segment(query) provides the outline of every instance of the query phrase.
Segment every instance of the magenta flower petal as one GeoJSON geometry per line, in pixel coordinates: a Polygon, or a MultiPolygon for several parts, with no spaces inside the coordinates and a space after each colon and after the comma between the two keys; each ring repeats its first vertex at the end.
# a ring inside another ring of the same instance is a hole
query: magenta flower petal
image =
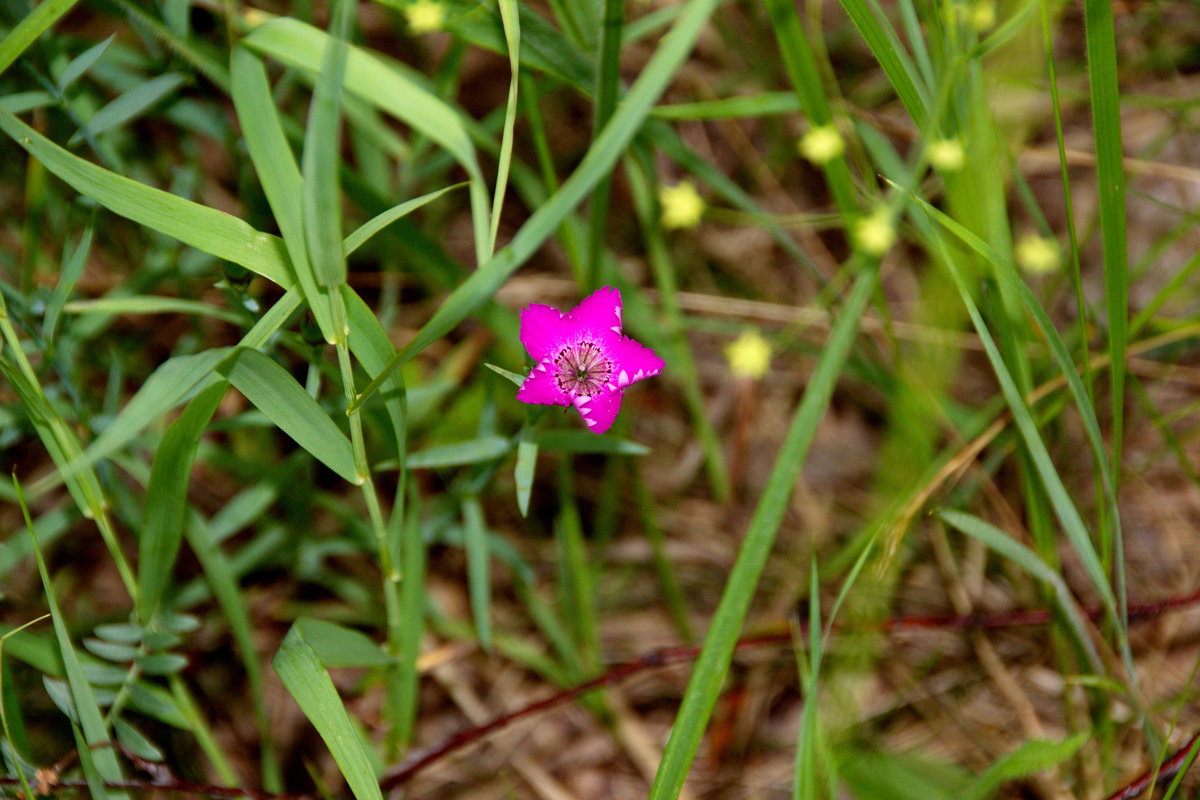
{"type": "Polygon", "coordinates": [[[567,315],[578,323],[581,327],[595,331],[610,332],[619,336],[622,329],[622,305],[619,291],[611,287],[603,287],[587,297],[567,315]]]}
{"type": "Polygon", "coordinates": [[[613,349],[616,361],[619,367],[610,381],[618,390],[622,390],[628,386],[645,378],[660,374],[665,366],[664,362],[650,349],[627,337],[622,337],[613,349]]]}
{"type": "Polygon", "coordinates": [[[532,404],[567,406],[571,405],[571,398],[561,389],[555,376],[553,361],[547,359],[534,367],[524,381],[516,396],[519,401],[532,404]]]}
{"type": "Polygon", "coordinates": [[[620,409],[622,391],[606,392],[584,399],[577,405],[577,409],[583,418],[588,430],[597,434],[603,433],[611,427],[620,409]]]}
{"type": "Polygon", "coordinates": [[[520,340],[535,361],[539,362],[553,354],[565,333],[570,329],[571,325],[564,315],[553,307],[542,304],[531,304],[520,313],[520,340]]]}
{"type": "Polygon", "coordinates": [[[536,363],[517,393],[517,399],[526,403],[563,406],[574,405],[591,431],[601,433],[609,429],[618,414],[624,389],[633,383],[664,371],[664,362],[648,348],[621,334],[621,296],[615,288],[604,287],[583,300],[580,305],[565,314],[543,304],[532,304],[521,312],[520,339],[536,363]]]}

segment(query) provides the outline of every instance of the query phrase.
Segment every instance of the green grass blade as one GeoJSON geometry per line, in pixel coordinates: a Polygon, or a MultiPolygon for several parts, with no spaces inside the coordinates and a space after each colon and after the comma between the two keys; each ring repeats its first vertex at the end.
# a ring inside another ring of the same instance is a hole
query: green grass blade
{"type": "Polygon", "coordinates": [[[461,510],[463,523],[464,545],[467,558],[467,574],[470,603],[480,645],[486,651],[491,649],[492,638],[491,629],[491,590],[488,533],[484,519],[482,506],[476,496],[468,496],[462,500],[461,510]]]}
{"type": "Polygon", "coordinates": [[[114,213],[156,230],[203,251],[240,265],[286,288],[293,283],[290,266],[280,238],[256,230],[236,217],[134,181],[71,154],[32,129],[9,112],[0,110],[0,128],[60,179],[114,213]]]}
{"type": "Polygon", "coordinates": [[[272,661],[275,671],[330,750],[356,800],[383,800],[370,758],[328,674],[323,667],[316,653],[306,640],[300,628],[294,624],[272,661]]]}
{"type": "Polygon", "coordinates": [[[399,643],[400,647],[397,681],[399,689],[395,736],[404,746],[411,741],[418,709],[420,676],[418,662],[424,626],[426,594],[425,585],[426,563],[426,547],[421,533],[419,495],[414,489],[407,504],[407,517],[404,521],[400,559],[402,574],[400,605],[400,618],[404,620],[399,643]]]}
{"type": "Polygon", "coordinates": [[[351,410],[355,409],[376,391],[390,373],[450,330],[493,296],[503,281],[533,255],[604,175],[610,171],[689,52],[719,0],[688,0],[670,35],[666,36],[627,94],[610,121],[595,139],[577,169],[546,202],[537,209],[509,244],[458,286],[384,372],[375,378],[359,395],[351,410]]]}
{"type": "Polygon", "coordinates": [[[977,517],[957,511],[946,509],[938,512],[938,516],[953,528],[978,540],[1002,557],[1016,564],[1035,578],[1051,587],[1081,650],[1086,654],[1094,671],[1100,675],[1104,675],[1104,667],[1092,644],[1086,623],[1063,578],[1040,558],[1033,550],[1010,536],[995,526],[977,517]]]}
{"type": "Polygon", "coordinates": [[[1101,235],[1103,244],[1109,351],[1112,361],[1110,368],[1112,395],[1112,458],[1114,475],[1120,476],[1123,430],[1123,415],[1129,306],[1128,263],[1124,174],[1118,74],[1112,4],[1103,0],[1084,0],[1085,27],[1095,144],[1101,235]]]}
{"type": "Polygon", "coordinates": [[[883,16],[877,5],[869,0],[841,0],[842,5],[876,57],[906,110],[921,131],[926,130],[930,123],[931,103],[928,94],[928,88],[921,83],[919,73],[903,46],[898,35],[883,16]]]}
{"type": "Polygon", "coordinates": [[[504,30],[506,49],[508,53],[511,75],[506,107],[491,216],[491,224],[487,252],[489,256],[495,251],[498,229],[511,167],[520,78],[520,51],[521,35],[517,0],[498,0],[504,30]]]}
{"type": "Polygon", "coordinates": [[[194,314],[210,317],[234,324],[241,324],[244,318],[236,313],[201,302],[179,298],[151,296],[132,296],[126,295],[88,300],[73,301],[65,305],[64,310],[71,314],[194,314]]]}
{"type": "Polygon", "coordinates": [[[42,337],[50,343],[55,340],[62,310],[83,273],[93,240],[94,230],[94,217],[89,223],[79,243],[69,258],[65,259],[58,281],[47,304],[42,329],[42,337]]]}
{"type": "Polygon", "coordinates": [[[62,71],[57,82],[58,92],[63,92],[90,69],[104,54],[116,38],[116,33],[112,33],[104,40],[89,48],[70,62],[62,71]]]}
{"type": "Polygon", "coordinates": [[[193,512],[189,515],[184,531],[189,546],[199,562],[205,579],[225,618],[244,667],[251,692],[256,722],[258,726],[264,786],[270,791],[281,791],[283,787],[280,767],[273,742],[264,689],[262,670],[249,613],[237,581],[238,572],[221,549],[214,533],[199,515],[193,512]]]}
{"type": "Polygon", "coordinates": [[[370,219],[345,238],[343,245],[345,255],[349,256],[365,244],[375,235],[392,223],[402,218],[451,191],[466,185],[466,182],[460,182],[400,203],[370,219]]]}
{"type": "Polygon", "coordinates": [[[14,483],[25,522],[33,541],[33,549],[51,617],[59,651],[85,747],[91,749],[92,758],[82,763],[92,795],[100,800],[117,800],[129,797],[125,792],[118,790],[105,790],[104,783],[121,783],[123,777],[115,749],[109,746],[111,736],[90,684],[86,677],[78,655],[71,641],[66,622],[54,595],[54,588],[35,534],[33,523],[17,482],[14,477],[14,483]]]}
{"type": "MultiPolygon", "coordinates": [[[[620,61],[622,41],[622,31],[625,13],[625,0],[603,0],[602,25],[599,47],[600,62],[595,91],[595,102],[593,110],[593,134],[598,133],[612,116],[620,94],[620,61]]],[[[591,292],[608,280],[600,274],[607,228],[612,176],[611,171],[602,177],[593,190],[589,205],[588,251],[582,290],[591,292]]]]}
{"type": "Polygon", "coordinates": [[[763,493],[759,501],[709,629],[703,650],[697,661],[650,793],[650,800],[673,800],[679,795],[721,689],[740,630],[795,485],[796,480],[843,367],[864,312],[877,283],[877,266],[862,264],[791,423],[763,493]]]}
{"type": "Polygon", "coordinates": [[[229,386],[222,381],[211,386],[196,397],[169,427],[156,451],[147,488],[139,540],[138,577],[139,582],[138,611],[140,620],[149,621],[156,613],[177,555],[184,527],[189,479],[199,440],[229,386]]]}
{"type": "Polygon", "coordinates": [[[52,26],[76,4],[77,0],[46,0],[38,5],[0,40],[0,73],[4,72],[38,37],[52,26]]]}
{"type": "MultiPolygon", "coordinates": [[[[310,262],[318,283],[326,287],[336,287],[346,281],[346,266],[342,241],[341,218],[341,194],[338,173],[341,145],[341,96],[343,88],[348,38],[355,8],[351,0],[336,0],[331,5],[330,46],[325,47],[322,69],[317,78],[308,118],[302,161],[303,184],[301,197],[302,215],[310,262]]],[[[342,341],[345,331],[333,331],[337,341],[342,341]]]]}
{"type": "Polygon", "coordinates": [[[410,469],[427,469],[471,465],[494,460],[508,455],[514,446],[511,438],[495,435],[489,435],[470,440],[430,448],[410,454],[405,462],[410,469]]]}
{"type": "Polygon", "coordinates": [[[351,442],[299,383],[280,366],[265,355],[255,350],[240,347],[233,357],[221,364],[218,371],[272,422],[312,455],[346,480],[356,485],[362,484],[363,477],[357,474],[351,442]]]}
{"type": "Polygon", "coordinates": [[[528,513],[539,449],[538,443],[535,437],[535,430],[531,424],[527,423],[522,429],[518,437],[516,462],[514,468],[514,482],[518,506],[522,517],[526,517],[528,513]]]}

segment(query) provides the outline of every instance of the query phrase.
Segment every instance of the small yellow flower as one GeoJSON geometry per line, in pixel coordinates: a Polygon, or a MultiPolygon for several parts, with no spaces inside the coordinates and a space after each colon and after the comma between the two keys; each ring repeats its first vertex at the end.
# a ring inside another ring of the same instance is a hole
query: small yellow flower
{"type": "Polygon", "coordinates": [[[732,374],[738,378],[760,379],[768,372],[771,356],[771,348],[769,343],[757,330],[747,329],[734,341],[724,349],[732,374]]]}
{"type": "Polygon", "coordinates": [[[962,144],[956,139],[942,139],[930,143],[928,147],[928,155],[930,163],[936,168],[944,172],[954,172],[960,170],[965,164],[965,154],[962,144]]]}
{"type": "Polygon", "coordinates": [[[970,6],[969,17],[971,25],[977,33],[983,33],[992,28],[996,22],[996,6],[994,0],[979,0],[970,6]]]}
{"type": "Polygon", "coordinates": [[[797,147],[801,155],[808,160],[819,166],[823,166],[843,153],[845,148],[844,142],[840,134],[832,124],[811,128],[799,141],[797,147]]]}
{"type": "Polygon", "coordinates": [[[446,13],[444,5],[436,0],[415,0],[404,9],[404,14],[411,32],[417,35],[439,31],[444,25],[446,13]]]}
{"type": "Polygon", "coordinates": [[[862,250],[870,255],[878,257],[882,256],[895,244],[896,238],[895,227],[890,215],[886,209],[880,208],[870,215],[857,221],[854,228],[854,237],[857,244],[862,250]]]}
{"type": "Polygon", "coordinates": [[[662,210],[661,225],[667,229],[695,228],[700,222],[705,209],[705,202],[691,182],[684,181],[671,187],[664,186],[660,190],[659,199],[662,210]]]}
{"type": "Polygon", "coordinates": [[[1027,272],[1033,274],[1045,274],[1058,270],[1060,263],[1060,249],[1056,240],[1034,234],[1027,234],[1018,241],[1015,250],[1015,254],[1018,265],[1027,272]]]}

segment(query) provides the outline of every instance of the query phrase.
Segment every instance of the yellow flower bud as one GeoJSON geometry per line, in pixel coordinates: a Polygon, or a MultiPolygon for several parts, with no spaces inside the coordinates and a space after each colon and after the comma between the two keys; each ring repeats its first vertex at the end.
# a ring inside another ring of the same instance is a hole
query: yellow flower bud
{"type": "Polygon", "coordinates": [[[979,0],[971,5],[969,19],[972,26],[976,32],[983,33],[992,28],[996,22],[996,6],[994,0],[979,0]]]}
{"type": "Polygon", "coordinates": [[[757,330],[747,329],[734,341],[724,349],[732,374],[739,378],[760,379],[768,372],[771,356],[771,348],[769,343],[757,330]]]}
{"type": "Polygon", "coordinates": [[[954,172],[960,170],[965,164],[965,154],[962,144],[956,139],[942,139],[930,143],[927,150],[930,163],[936,168],[944,172],[954,172]]]}
{"type": "Polygon", "coordinates": [[[881,257],[895,244],[896,238],[895,227],[890,215],[886,209],[880,208],[870,215],[857,221],[854,228],[854,237],[857,244],[863,251],[873,256],[881,257]]]}
{"type": "Polygon", "coordinates": [[[808,160],[819,166],[826,164],[843,153],[845,148],[844,142],[839,132],[832,124],[811,128],[799,141],[797,147],[801,155],[808,160]]]}
{"type": "Polygon", "coordinates": [[[444,24],[446,12],[444,5],[436,0],[415,0],[404,9],[404,14],[411,32],[418,35],[441,30],[444,24]]]}
{"type": "Polygon", "coordinates": [[[662,210],[661,225],[667,229],[693,228],[699,224],[705,209],[705,202],[691,182],[684,181],[672,187],[663,186],[660,190],[659,199],[662,210]]]}

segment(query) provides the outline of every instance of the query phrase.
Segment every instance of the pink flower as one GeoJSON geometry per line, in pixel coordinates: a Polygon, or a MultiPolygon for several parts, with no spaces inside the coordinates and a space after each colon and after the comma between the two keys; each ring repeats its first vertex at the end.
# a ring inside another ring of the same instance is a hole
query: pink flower
{"type": "Polygon", "coordinates": [[[590,431],[599,434],[610,428],[619,411],[622,394],[629,385],[663,371],[664,363],[653,351],[622,335],[621,298],[618,290],[605,286],[587,297],[575,308],[565,313],[544,304],[532,304],[521,312],[520,339],[536,363],[517,393],[517,399],[526,403],[576,407],[590,431]]]}

